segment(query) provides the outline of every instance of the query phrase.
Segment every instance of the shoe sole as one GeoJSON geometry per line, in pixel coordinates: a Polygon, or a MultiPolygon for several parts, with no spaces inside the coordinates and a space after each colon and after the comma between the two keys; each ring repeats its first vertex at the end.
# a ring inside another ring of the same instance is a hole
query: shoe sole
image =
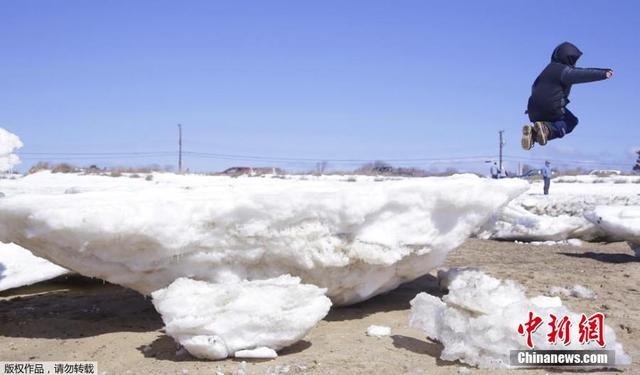
{"type": "Polygon", "coordinates": [[[522,131],[522,136],[521,145],[524,150],[530,150],[533,146],[533,127],[529,125],[524,125],[522,131]]]}
{"type": "Polygon", "coordinates": [[[548,140],[546,135],[543,129],[544,123],[539,121],[534,123],[534,131],[537,133],[536,142],[540,144],[541,146],[546,145],[548,140]]]}

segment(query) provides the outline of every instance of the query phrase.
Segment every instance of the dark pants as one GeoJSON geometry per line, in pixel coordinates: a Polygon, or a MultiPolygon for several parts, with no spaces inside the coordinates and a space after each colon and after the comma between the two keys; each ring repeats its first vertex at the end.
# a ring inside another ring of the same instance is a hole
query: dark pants
{"type": "Polygon", "coordinates": [[[571,133],[578,123],[578,118],[574,116],[572,112],[565,108],[565,112],[563,116],[560,120],[549,122],[549,126],[551,131],[549,135],[548,140],[559,138],[563,138],[567,134],[571,133]]]}
{"type": "Polygon", "coordinates": [[[543,186],[544,195],[548,195],[549,194],[550,182],[550,178],[544,178],[544,188],[543,186]]]}

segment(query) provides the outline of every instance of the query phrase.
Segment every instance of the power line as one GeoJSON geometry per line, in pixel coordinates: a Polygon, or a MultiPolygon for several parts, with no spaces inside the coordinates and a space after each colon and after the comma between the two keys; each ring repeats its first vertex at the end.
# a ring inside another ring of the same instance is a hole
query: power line
{"type": "MultiPolygon", "coordinates": [[[[337,159],[320,157],[316,158],[301,158],[253,155],[212,153],[200,151],[183,151],[182,154],[211,158],[232,159],[243,159],[275,161],[303,161],[316,162],[320,160],[331,162],[366,162],[374,160],[383,160],[389,162],[425,162],[434,161],[469,160],[474,159],[483,160],[493,158],[489,155],[451,157],[429,158],[384,158],[380,157],[370,158],[337,159]]],[[[17,152],[17,154],[27,156],[67,156],[71,157],[82,156],[86,157],[99,156],[165,156],[174,155],[174,151],[143,151],[139,152],[17,152]]]]}
{"type": "Polygon", "coordinates": [[[477,156],[448,157],[434,158],[380,158],[380,157],[365,159],[335,159],[318,157],[320,158],[301,158],[279,157],[232,154],[223,154],[203,152],[193,151],[185,151],[184,153],[186,154],[208,158],[216,158],[228,160],[231,159],[238,160],[269,161],[288,161],[311,162],[323,161],[332,162],[370,162],[374,160],[382,160],[388,162],[427,162],[446,161],[483,160],[494,158],[487,155],[477,156]]]}
{"type": "MultiPolygon", "coordinates": [[[[199,151],[183,151],[182,154],[201,159],[211,159],[235,161],[272,162],[274,163],[301,164],[315,163],[319,161],[342,164],[369,163],[376,160],[380,160],[391,163],[422,164],[463,163],[485,162],[494,158],[494,156],[488,155],[464,156],[455,156],[432,158],[371,158],[367,159],[359,158],[302,158],[237,154],[212,153],[199,151]]],[[[127,159],[138,159],[160,157],[167,157],[175,155],[175,151],[138,151],[136,152],[18,152],[19,156],[26,160],[39,160],[43,159],[60,160],[76,160],[89,159],[104,160],[116,158],[127,159]]],[[[605,165],[626,167],[632,164],[612,161],[605,161],[558,159],[553,158],[554,162],[567,164],[591,166],[601,166],[605,165]]],[[[544,162],[548,158],[536,158],[507,155],[501,155],[504,160],[524,162],[544,162]]]]}
{"type": "MultiPolygon", "coordinates": [[[[319,161],[325,161],[335,163],[364,163],[379,160],[387,162],[422,163],[457,162],[484,162],[488,159],[494,158],[490,155],[478,156],[449,157],[439,158],[410,158],[398,159],[394,158],[390,159],[385,158],[355,159],[308,158],[295,158],[231,154],[216,154],[204,152],[190,151],[183,151],[182,154],[198,158],[226,160],[249,161],[288,162],[315,163],[319,161]]],[[[19,153],[20,156],[27,156],[22,159],[39,159],[35,156],[42,158],[65,159],[106,159],[115,157],[130,158],[139,158],[176,155],[172,152],[126,153],[116,152],[88,153],[56,153],[41,152],[39,153],[19,153]]]]}
{"type": "MultiPolygon", "coordinates": [[[[580,164],[589,165],[609,165],[628,166],[630,163],[626,163],[611,161],[605,161],[583,160],[577,160],[557,159],[553,158],[552,160],[556,163],[580,164]]],[[[543,162],[550,159],[548,158],[531,158],[512,156],[505,156],[505,158],[514,161],[534,161],[543,162]]]]}
{"type": "Polygon", "coordinates": [[[102,156],[117,156],[140,155],[153,156],[174,154],[174,151],[166,151],[144,152],[22,152],[18,151],[17,154],[22,155],[52,155],[75,156],[91,156],[95,155],[102,156]]]}
{"type": "MultiPolygon", "coordinates": [[[[19,156],[23,160],[37,161],[53,160],[102,160],[125,159],[136,159],[157,158],[159,155],[133,155],[129,156],[120,157],[114,156],[95,156],[91,157],[81,156],[64,156],[42,157],[25,157],[19,156]]],[[[164,157],[174,156],[174,152],[170,155],[164,155],[164,157]]]]}

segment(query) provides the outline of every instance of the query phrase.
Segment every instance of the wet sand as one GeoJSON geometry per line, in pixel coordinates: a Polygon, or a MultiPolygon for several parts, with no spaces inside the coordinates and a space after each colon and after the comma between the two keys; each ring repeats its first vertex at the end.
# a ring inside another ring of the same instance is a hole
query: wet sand
{"type": "MultiPolygon", "coordinates": [[[[434,272],[414,282],[360,304],[335,308],[300,342],[281,351],[277,359],[265,361],[228,359],[223,361],[202,361],[178,350],[173,340],[164,334],[162,321],[148,298],[125,288],[78,276],[68,276],[26,287],[0,292],[0,361],[97,361],[101,374],[215,374],[217,370],[224,373],[269,374],[450,374],[466,373],[483,374],[503,373],[532,374],[561,373],[557,369],[517,370],[479,370],[459,363],[439,360],[441,345],[428,340],[418,331],[408,328],[409,302],[419,291],[440,295],[434,272]],[[377,338],[365,336],[366,327],[373,324],[389,326],[393,330],[390,337],[377,338]]],[[[570,287],[578,283],[591,289],[599,296],[593,300],[562,296],[565,304],[574,311],[589,314],[599,311],[605,313],[605,323],[614,328],[625,349],[633,357],[633,365],[622,372],[631,374],[640,373],[640,258],[636,258],[625,243],[543,246],[476,240],[470,240],[452,252],[443,268],[473,266],[497,278],[516,280],[525,286],[530,296],[546,293],[551,286],[570,287]]],[[[618,373],[614,371],[592,373],[618,373]]]]}

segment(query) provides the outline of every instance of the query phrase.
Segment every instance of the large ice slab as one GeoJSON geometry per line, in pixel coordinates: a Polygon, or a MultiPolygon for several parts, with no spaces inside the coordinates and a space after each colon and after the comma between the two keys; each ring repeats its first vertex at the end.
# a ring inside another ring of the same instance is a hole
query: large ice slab
{"type": "Polygon", "coordinates": [[[605,324],[604,331],[605,348],[600,347],[596,342],[579,343],[581,315],[566,308],[558,297],[541,297],[527,298],[523,287],[515,282],[498,280],[476,270],[454,270],[447,272],[438,272],[443,286],[448,289],[448,294],[441,299],[425,293],[418,294],[411,302],[411,312],[410,325],[423,331],[429,338],[441,342],[444,348],[441,354],[441,359],[453,361],[457,360],[475,366],[486,368],[509,367],[510,350],[528,350],[525,336],[518,333],[517,327],[528,321],[530,312],[541,318],[543,323],[532,335],[532,343],[537,350],[596,350],[603,349],[615,351],[616,365],[625,365],[630,363],[630,358],[624,351],[622,344],[617,341],[614,329],[605,324]],[[571,322],[568,346],[561,342],[552,345],[548,341],[550,314],[554,315],[560,320],[566,315],[571,322]]]}
{"type": "Polygon", "coordinates": [[[619,241],[624,239],[614,232],[608,231],[586,219],[584,215],[598,206],[609,205],[640,205],[640,197],[637,193],[639,177],[627,176],[607,177],[587,176],[570,176],[552,179],[550,196],[541,195],[542,187],[541,183],[532,183],[529,191],[511,202],[496,218],[495,222],[479,233],[478,237],[502,240],[537,241],[558,241],[574,238],[588,241],[597,240],[619,241]]]}
{"type": "Polygon", "coordinates": [[[300,279],[285,274],[275,279],[215,284],[183,278],[176,280],[168,287],[152,293],[153,302],[165,324],[167,334],[171,336],[196,357],[210,359],[221,359],[231,356],[243,357],[260,355],[266,348],[278,350],[294,343],[303,338],[310,329],[328,313],[331,303],[324,293],[326,291],[313,285],[300,284],[300,279]],[[259,352],[246,352],[257,348],[259,352]]]}
{"type": "Polygon", "coordinates": [[[640,206],[598,206],[592,211],[585,214],[585,218],[602,230],[616,237],[629,242],[631,248],[635,251],[637,256],[640,256],[640,206]]]}
{"type": "Polygon", "coordinates": [[[14,166],[20,163],[19,158],[13,152],[17,149],[22,147],[23,145],[18,136],[15,135],[0,127],[0,172],[3,172],[9,170],[14,166]]]}
{"type": "Polygon", "coordinates": [[[31,252],[21,247],[14,244],[4,244],[0,243],[0,291],[28,285],[47,280],[69,273],[69,271],[42,258],[34,256],[31,252]]]}
{"type": "Polygon", "coordinates": [[[501,240],[524,241],[560,241],[568,239],[577,238],[590,240],[604,235],[604,233],[598,230],[590,223],[581,216],[576,217],[565,214],[554,216],[543,214],[535,214],[529,211],[519,202],[507,206],[499,213],[498,218],[486,231],[480,233],[479,237],[501,240]]]}
{"type": "Polygon", "coordinates": [[[47,175],[39,174],[15,181],[14,193],[0,200],[0,240],[16,243],[58,264],[87,276],[97,277],[147,293],[167,286],[180,277],[222,283],[273,278],[285,274],[299,276],[304,282],[327,289],[327,294],[335,303],[344,304],[357,302],[394,288],[401,283],[420,277],[443,262],[448,252],[459,245],[489,219],[491,215],[527,189],[527,183],[513,180],[498,181],[463,175],[441,178],[423,178],[377,181],[372,178],[243,178],[154,175],[153,182],[127,178],[91,177],[91,187],[84,181],[85,176],[71,175],[64,177],[68,186],[85,186],[75,194],[64,194],[60,188],[56,192],[20,193],[20,186],[28,186],[33,178],[46,185],[47,175]],[[100,188],[100,178],[109,188],[100,188]],[[116,180],[122,186],[113,188],[116,180]]]}

